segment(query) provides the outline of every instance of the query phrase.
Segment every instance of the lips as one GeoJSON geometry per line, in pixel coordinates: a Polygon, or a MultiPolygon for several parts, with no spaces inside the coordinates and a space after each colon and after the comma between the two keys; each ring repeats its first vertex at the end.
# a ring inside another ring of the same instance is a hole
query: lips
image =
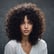
{"type": "Polygon", "coordinates": [[[29,32],[29,30],[24,30],[25,33],[29,32]]]}

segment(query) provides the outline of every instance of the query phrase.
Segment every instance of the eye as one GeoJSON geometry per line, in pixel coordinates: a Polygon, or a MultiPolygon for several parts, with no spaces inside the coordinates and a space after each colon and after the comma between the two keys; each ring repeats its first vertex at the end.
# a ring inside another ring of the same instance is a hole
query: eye
{"type": "Polygon", "coordinates": [[[32,21],[29,21],[28,24],[33,24],[32,21]]]}

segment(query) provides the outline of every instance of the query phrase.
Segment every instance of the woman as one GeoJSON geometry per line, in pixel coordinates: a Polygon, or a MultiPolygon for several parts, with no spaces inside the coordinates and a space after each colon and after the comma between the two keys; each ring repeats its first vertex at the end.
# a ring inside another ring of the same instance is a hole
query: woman
{"type": "Polygon", "coordinates": [[[10,40],[6,45],[4,50],[4,54],[47,54],[47,42],[46,44],[45,40],[42,39],[43,34],[45,30],[45,20],[43,12],[35,5],[37,4],[29,3],[23,3],[25,4],[20,4],[15,7],[11,9],[10,10],[7,15],[6,20],[6,29],[7,35],[10,40]]]}

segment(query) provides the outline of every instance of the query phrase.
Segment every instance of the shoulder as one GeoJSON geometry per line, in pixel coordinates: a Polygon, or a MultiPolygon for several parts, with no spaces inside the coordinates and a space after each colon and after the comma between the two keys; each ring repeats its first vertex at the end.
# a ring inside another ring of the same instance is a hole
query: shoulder
{"type": "Polygon", "coordinates": [[[38,42],[35,46],[39,49],[43,49],[47,48],[47,44],[45,40],[41,39],[38,39],[38,42]]]}
{"type": "Polygon", "coordinates": [[[17,44],[18,46],[18,42],[15,40],[10,40],[5,46],[5,48],[10,47],[14,48],[14,46],[15,48],[17,44]]]}
{"type": "Polygon", "coordinates": [[[5,45],[4,50],[4,54],[15,54],[15,49],[17,48],[18,42],[15,41],[17,40],[11,40],[5,45]]]}
{"type": "Polygon", "coordinates": [[[44,47],[47,47],[47,44],[45,40],[41,39],[39,39],[39,44],[44,47]]]}

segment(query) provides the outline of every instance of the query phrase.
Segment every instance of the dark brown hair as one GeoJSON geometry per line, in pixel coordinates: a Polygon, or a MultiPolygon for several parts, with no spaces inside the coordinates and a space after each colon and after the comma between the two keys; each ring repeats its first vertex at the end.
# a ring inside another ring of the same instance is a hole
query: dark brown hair
{"type": "Polygon", "coordinates": [[[10,37],[8,38],[12,40],[13,39],[17,40],[19,43],[22,39],[21,34],[20,27],[19,27],[24,18],[25,15],[27,15],[29,20],[33,22],[33,29],[30,35],[29,36],[29,43],[30,41],[31,45],[35,45],[37,43],[38,39],[38,38],[42,38],[42,36],[45,30],[45,18],[43,13],[40,9],[40,8],[37,7],[36,4],[30,3],[22,3],[24,4],[19,4],[16,6],[10,9],[10,12],[9,10],[6,16],[6,20],[5,18],[6,22],[6,28],[7,36],[10,37]]]}

